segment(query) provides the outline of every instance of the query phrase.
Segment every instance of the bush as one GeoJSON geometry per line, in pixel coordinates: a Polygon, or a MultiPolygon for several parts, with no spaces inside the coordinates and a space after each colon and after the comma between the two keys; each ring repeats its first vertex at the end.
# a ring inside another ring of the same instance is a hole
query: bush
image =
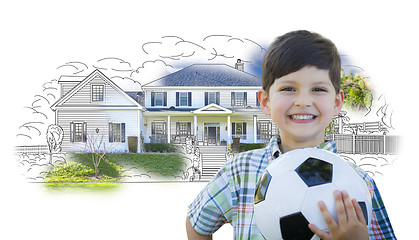
{"type": "Polygon", "coordinates": [[[267,144],[268,143],[240,143],[240,152],[244,152],[255,149],[265,148],[267,144]]]}
{"type": "Polygon", "coordinates": [[[145,152],[154,152],[167,153],[171,153],[180,152],[180,151],[179,147],[173,144],[167,143],[145,143],[145,152]]]}
{"type": "Polygon", "coordinates": [[[88,167],[80,163],[74,162],[67,162],[66,164],[58,165],[48,172],[47,177],[47,182],[74,182],[86,180],[89,178],[87,177],[94,175],[95,173],[94,169],[88,167]]]}

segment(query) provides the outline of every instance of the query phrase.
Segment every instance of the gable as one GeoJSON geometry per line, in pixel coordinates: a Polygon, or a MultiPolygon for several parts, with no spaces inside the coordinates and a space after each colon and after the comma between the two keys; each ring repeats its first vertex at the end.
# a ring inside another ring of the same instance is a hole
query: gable
{"type": "Polygon", "coordinates": [[[125,93],[114,83],[101,72],[99,70],[95,70],[81,82],[68,92],[52,106],[53,109],[59,107],[127,107],[142,108],[139,104],[125,93]]]}
{"type": "Polygon", "coordinates": [[[193,110],[193,114],[198,114],[196,115],[203,114],[231,114],[232,112],[232,111],[226,108],[220,106],[214,103],[208,105],[198,109],[194,111],[193,110]]]}

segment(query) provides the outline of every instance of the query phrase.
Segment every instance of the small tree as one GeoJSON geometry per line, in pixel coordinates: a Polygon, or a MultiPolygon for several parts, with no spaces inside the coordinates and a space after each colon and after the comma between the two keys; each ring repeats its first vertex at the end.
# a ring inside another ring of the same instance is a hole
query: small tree
{"type": "Polygon", "coordinates": [[[344,92],[345,97],[345,101],[344,106],[349,109],[357,111],[362,110],[368,110],[371,108],[373,95],[371,91],[365,83],[364,79],[358,74],[354,75],[353,73],[346,75],[342,69],[341,76],[341,87],[344,92]]]}
{"type": "Polygon", "coordinates": [[[63,138],[64,133],[62,128],[58,125],[50,125],[47,130],[47,132],[46,137],[50,155],[50,161],[48,162],[52,163],[52,154],[61,152],[61,146],[63,138]]]}
{"type": "Polygon", "coordinates": [[[112,150],[112,144],[108,143],[108,145],[106,145],[105,138],[103,134],[87,134],[84,149],[86,152],[91,153],[92,162],[94,166],[95,170],[95,177],[98,178],[98,168],[102,160],[105,156],[105,154],[112,150]]]}

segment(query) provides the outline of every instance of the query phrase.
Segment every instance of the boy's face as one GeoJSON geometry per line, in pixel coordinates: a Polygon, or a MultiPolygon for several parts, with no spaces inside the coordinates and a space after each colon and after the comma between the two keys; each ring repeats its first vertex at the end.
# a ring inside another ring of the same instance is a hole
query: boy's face
{"type": "Polygon", "coordinates": [[[273,121],[280,130],[281,140],[290,144],[297,144],[304,147],[310,147],[315,146],[323,142],[325,129],[329,124],[332,118],[340,112],[343,102],[343,93],[342,89],[337,95],[330,79],[328,70],[322,70],[312,66],[306,66],[306,67],[277,79],[275,81],[269,89],[269,95],[262,90],[258,93],[262,111],[267,115],[271,115],[273,121]]]}

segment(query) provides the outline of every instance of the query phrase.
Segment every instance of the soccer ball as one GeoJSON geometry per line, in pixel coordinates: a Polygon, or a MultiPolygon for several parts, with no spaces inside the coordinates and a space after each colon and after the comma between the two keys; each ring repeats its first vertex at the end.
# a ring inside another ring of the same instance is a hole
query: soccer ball
{"type": "Polygon", "coordinates": [[[346,190],[351,199],[356,198],[361,207],[368,226],[370,226],[372,212],[371,197],[365,182],[362,178],[348,163],[332,152],[314,148],[305,148],[287,152],[269,164],[259,180],[255,191],[254,210],[255,221],[264,238],[268,240],[281,239],[297,239],[302,240],[319,239],[308,227],[308,223],[314,223],[320,230],[329,231],[317,204],[321,199],[328,209],[337,222],[336,206],[333,194],[334,190],[346,190]]]}

